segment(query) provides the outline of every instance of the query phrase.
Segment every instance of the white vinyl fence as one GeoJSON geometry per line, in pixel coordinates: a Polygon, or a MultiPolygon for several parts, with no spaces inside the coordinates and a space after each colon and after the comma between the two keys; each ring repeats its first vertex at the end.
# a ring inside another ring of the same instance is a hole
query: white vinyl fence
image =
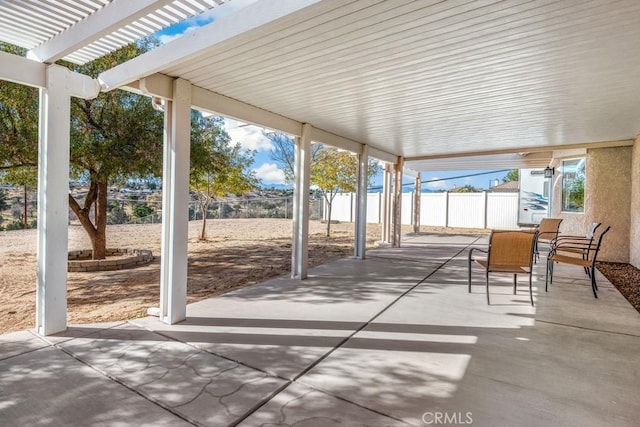
{"type": "MultiPolygon", "coordinates": [[[[518,193],[454,193],[445,192],[441,193],[421,193],[420,224],[427,226],[435,226],[469,228],[483,228],[518,229],[518,193]]],[[[355,193],[346,193],[336,195],[333,202],[331,219],[340,221],[351,222],[355,221],[357,199],[355,193]]],[[[367,223],[380,223],[382,219],[382,193],[369,193],[367,200],[367,223]]],[[[415,193],[402,193],[401,224],[412,224],[415,193]]],[[[328,210],[325,203],[324,209],[325,221],[328,210]]]]}

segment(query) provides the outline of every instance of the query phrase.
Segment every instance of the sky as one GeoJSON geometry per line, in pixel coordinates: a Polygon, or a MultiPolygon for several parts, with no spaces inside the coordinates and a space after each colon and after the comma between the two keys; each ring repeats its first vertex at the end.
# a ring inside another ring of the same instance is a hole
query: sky
{"type": "MultiPolygon", "coordinates": [[[[284,173],[271,158],[272,143],[264,134],[271,131],[229,119],[225,119],[225,126],[234,143],[239,143],[244,149],[255,151],[253,170],[257,178],[261,179],[263,187],[280,186],[285,184],[284,173]]],[[[468,185],[485,189],[493,185],[496,179],[502,182],[502,178],[506,175],[505,171],[474,176],[468,176],[490,171],[466,170],[464,171],[440,171],[434,172],[422,171],[421,176],[423,182],[422,187],[423,191],[449,190],[453,188],[468,185]],[[465,177],[456,179],[446,179],[452,177],[465,177]]],[[[257,0],[233,0],[202,14],[170,27],[156,34],[161,43],[167,43],[193,30],[237,11],[256,1],[257,0]]],[[[382,186],[382,175],[373,178],[372,187],[382,186]]],[[[404,183],[413,183],[414,178],[406,177],[404,183]]],[[[412,188],[410,185],[404,188],[412,188]]]]}

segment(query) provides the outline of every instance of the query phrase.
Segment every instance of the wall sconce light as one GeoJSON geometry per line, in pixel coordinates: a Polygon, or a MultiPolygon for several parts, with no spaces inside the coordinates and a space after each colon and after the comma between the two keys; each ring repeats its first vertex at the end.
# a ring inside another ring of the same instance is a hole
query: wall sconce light
{"type": "Polygon", "coordinates": [[[553,178],[554,174],[554,168],[548,167],[547,166],[544,170],[544,177],[547,178],[553,178]]]}

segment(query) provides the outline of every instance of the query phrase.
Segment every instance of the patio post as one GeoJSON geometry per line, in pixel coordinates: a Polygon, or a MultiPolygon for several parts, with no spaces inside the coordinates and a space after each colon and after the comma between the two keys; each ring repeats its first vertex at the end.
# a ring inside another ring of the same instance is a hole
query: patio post
{"type": "Polygon", "coordinates": [[[190,151],[190,135],[191,83],[182,79],[174,79],[173,84],[173,95],[172,100],[165,101],[163,171],[163,203],[160,293],[160,320],[171,325],[186,319],[187,272],[189,181],[190,151]]]}
{"type": "Polygon", "coordinates": [[[368,182],[368,145],[363,145],[361,151],[358,156],[358,171],[357,194],[356,216],[355,227],[356,231],[355,252],[355,257],[362,260],[365,259],[366,245],[367,200],[368,196],[367,192],[368,182]]]}
{"type": "Polygon", "coordinates": [[[295,175],[294,188],[293,225],[292,260],[291,277],[300,280],[307,278],[308,260],[308,234],[310,171],[310,156],[312,125],[305,123],[302,127],[301,137],[296,139],[294,170],[295,175]]]}
{"type": "Polygon", "coordinates": [[[420,229],[420,220],[421,198],[421,175],[422,174],[418,173],[415,178],[414,191],[414,197],[413,222],[413,233],[419,233],[420,229]]]}
{"type": "Polygon", "coordinates": [[[67,301],[66,290],[67,280],[68,234],[69,210],[68,204],[69,190],[70,128],[70,115],[69,70],[56,66],[50,66],[45,69],[46,79],[45,87],[40,89],[39,141],[38,156],[38,248],[36,310],[36,328],[39,334],[48,335],[66,330],[67,324],[67,301]]]}
{"type": "Polygon", "coordinates": [[[391,195],[392,179],[391,181],[392,168],[391,164],[385,162],[383,178],[383,183],[382,218],[382,234],[381,238],[383,243],[391,243],[391,215],[392,199],[391,195]]]}
{"type": "Polygon", "coordinates": [[[46,65],[22,58],[9,56],[4,57],[8,70],[15,72],[13,81],[40,88],[40,97],[38,155],[38,208],[36,319],[35,324],[37,332],[42,335],[48,335],[67,330],[67,299],[66,294],[68,251],[70,135],[70,96],[86,99],[94,98],[99,94],[100,87],[97,81],[87,76],[71,72],[69,69],[56,65],[46,65]]]}
{"type": "Polygon", "coordinates": [[[404,161],[403,157],[398,157],[398,161],[395,165],[394,185],[393,216],[392,220],[393,222],[393,226],[392,247],[400,247],[401,233],[401,216],[402,194],[403,169],[404,165],[404,161]]]}

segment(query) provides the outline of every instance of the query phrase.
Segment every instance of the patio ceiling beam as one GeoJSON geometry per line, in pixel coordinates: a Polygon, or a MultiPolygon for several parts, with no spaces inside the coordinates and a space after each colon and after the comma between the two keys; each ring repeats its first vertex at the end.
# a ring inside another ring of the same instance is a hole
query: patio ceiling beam
{"type": "Polygon", "coordinates": [[[47,63],[52,63],[85,46],[127,25],[172,2],[172,0],[114,0],[86,18],[63,31],[28,52],[28,58],[47,63]]]}
{"type": "Polygon", "coordinates": [[[47,69],[52,68],[59,69],[58,74],[65,74],[65,79],[66,89],[70,96],[86,99],[95,98],[101,90],[98,81],[88,76],[73,72],[65,67],[54,65],[47,66],[47,65],[30,60],[20,56],[4,52],[0,52],[0,63],[3,65],[0,68],[0,80],[9,81],[20,84],[40,88],[45,88],[47,83],[47,69]]]}
{"type": "Polygon", "coordinates": [[[46,69],[46,65],[25,58],[20,56],[4,52],[0,52],[0,63],[3,65],[0,68],[0,80],[10,81],[16,83],[39,88],[44,88],[46,83],[46,78],[45,73],[46,69]]]}
{"type": "MultiPolygon", "coordinates": [[[[298,137],[302,135],[302,123],[286,117],[243,102],[197,86],[192,86],[192,95],[191,100],[193,108],[211,113],[218,114],[244,122],[279,131],[298,137]]],[[[172,96],[172,90],[173,78],[164,74],[156,73],[126,85],[122,88],[150,96],[170,100],[172,96]]],[[[363,144],[312,126],[311,131],[311,141],[321,143],[356,153],[361,153],[363,144]]],[[[397,156],[379,149],[369,147],[369,156],[393,164],[397,163],[397,156]]]]}
{"type": "Polygon", "coordinates": [[[403,158],[406,162],[455,158],[465,157],[480,156],[523,153],[525,156],[531,153],[536,153],[547,152],[555,150],[575,149],[586,148],[607,148],[629,146],[634,145],[634,140],[617,140],[615,141],[606,141],[583,143],[564,144],[552,145],[547,145],[532,147],[523,147],[517,148],[482,151],[463,152],[409,157],[403,158]]]}
{"type": "Polygon", "coordinates": [[[216,113],[245,122],[271,129],[277,130],[295,136],[302,136],[302,123],[283,116],[260,108],[199,87],[193,87],[193,92],[192,97],[193,107],[199,110],[216,113]]]}
{"type": "Polygon", "coordinates": [[[221,43],[239,44],[244,41],[242,35],[261,26],[265,25],[319,2],[321,0],[280,0],[276,2],[268,0],[261,0],[244,9],[238,14],[233,14],[197,29],[173,41],[117,66],[100,74],[99,78],[105,90],[111,90],[155,73],[167,68],[203,54],[209,49],[221,43]]]}

